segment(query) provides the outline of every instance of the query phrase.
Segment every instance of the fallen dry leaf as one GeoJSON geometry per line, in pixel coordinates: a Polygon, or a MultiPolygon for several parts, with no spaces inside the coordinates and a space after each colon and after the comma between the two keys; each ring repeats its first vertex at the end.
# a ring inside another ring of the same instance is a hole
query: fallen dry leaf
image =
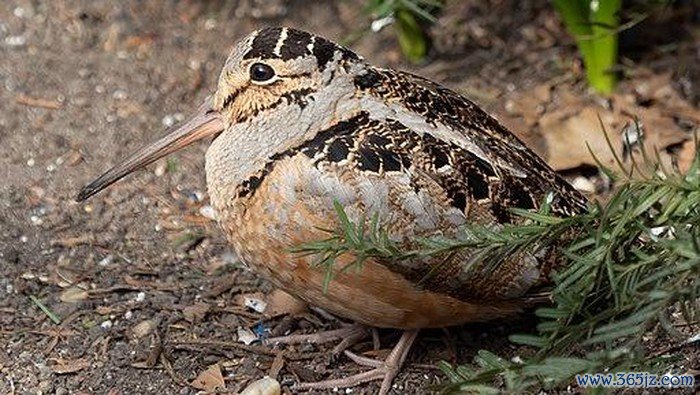
{"type": "Polygon", "coordinates": [[[209,392],[213,392],[217,390],[225,390],[226,386],[221,371],[220,365],[218,363],[210,366],[204,371],[199,374],[190,384],[192,387],[209,392]]]}
{"type": "MultiPolygon", "coordinates": [[[[631,130],[636,131],[637,120],[642,132],[644,148],[648,154],[658,152],[663,165],[670,165],[673,159],[667,148],[680,146],[693,137],[688,131],[700,125],[700,111],[682,98],[673,86],[671,74],[655,74],[648,70],[640,70],[629,81],[630,90],[622,86],[618,93],[604,100],[594,96],[580,94],[574,91],[566,84],[553,85],[543,84],[524,92],[516,93],[506,102],[504,123],[514,128],[530,147],[543,155],[555,170],[566,170],[584,166],[598,166],[587,146],[604,165],[617,169],[614,157],[606,140],[604,132],[608,134],[616,154],[622,157],[625,150],[622,137],[631,130]]],[[[682,170],[689,153],[674,149],[679,155],[686,154],[685,158],[677,158],[682,170]]],[[[639,147],[632,151],[638,163],[642,161],[639,147]]],[[[632,165],[628,156],[626,165],[632,165]]]]}
{"type": "Polygon", "coordinates": [[[90,362],[86,359],[82,358],[73,360],[71,360],[60,358],[49,358],[49,366],[53,373],[58,374],[67,374],[76,372],[86,368],[90,366],[90,362]]]}
{"type": "Polygon", "coordinates": [[[61,293],[60,298],[61,301],[67,303],[73,303],[81,301],[87,299],[89,295],[87,291],[75,286],[66,289],[61,293]]]}
{"type": "Polygon", "coordinates": [[[689,138],[689,134],[680,129],[672,118],[663,116],[658,108],[631,108],[629,104],[617,106],[617,111],[611,111],[595,105],[584,106],[577,113],[561,118],[555,113],[544,115],[540,121],[540,128],[547,144],[547,162],[556,170],[572,169],[583,165],[596,166],[596,162],[590,152],[604,165],[616,168],[614,156],[605,137],[606,132],[618,157],[623,157],[623,130],[636,127],[634,118],[638,119],[643,135],[644,148],[649,154],[658,151],[668,166],[670,158],[663,150],[668,147],[683,143],[689,138]]]}

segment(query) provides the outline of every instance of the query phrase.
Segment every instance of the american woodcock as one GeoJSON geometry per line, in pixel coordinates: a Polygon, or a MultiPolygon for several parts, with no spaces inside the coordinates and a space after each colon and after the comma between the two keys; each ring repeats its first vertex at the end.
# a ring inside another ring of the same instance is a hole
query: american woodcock
{"type": "MultiPolygon", "coordinates": [[[[329,312],[370,326],[406,329],[405,334],[384,363],[348,354],[356,361],[376,369],[349,378],[301,386],[310,389],[352,385],[383,378],[381,392],[386,394],[420,328],[448,326],[506,316],[521,311],[530,290],[549,281],[549,261],[526,253],[511,257],[490,271],[473,270],[468,251],[448,262],[429,260],[387,262],[370,258],[358,271],[336,271],[328,288],[324,288],[325,271],[313,265],[314,258],[291,252],[299,244],[329,237],[323,229],[336,228],[337,218],[333,202],[339,202],[354,221],[376,215],[395,242],[408,246],[419,236],[457,236],[464,225],[498,226],[515,220],[509,208],[537,209],[550,193],[552,212],[568,216],[583,210],[587,201],[509,131],[471,101],[438,84],[409,73],[372,66],[351,51],[321,37],[289,28],[267,28],[252,33],[235,46],[221,72],[216,91],[187,122],[110,170],[81,191],[77,200],[84,200],[129,173],[209,135],[214,138],[206,154],[206,177],[211,200],[218,212],[220,224],[239,258],[282,289],[329,312]]],[[[353,256],[341,256],[340,261],[352,262],[353,256]]]]}

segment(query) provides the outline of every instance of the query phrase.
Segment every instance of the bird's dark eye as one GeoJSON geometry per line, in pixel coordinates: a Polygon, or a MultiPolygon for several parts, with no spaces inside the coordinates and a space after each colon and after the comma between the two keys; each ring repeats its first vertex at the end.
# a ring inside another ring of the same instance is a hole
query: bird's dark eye
{"type": "Polygon", "coordinates": [[[267,81],[271,79],[275,76],[275,72],[273,68],[266,64],[260,63],[254,63],[250,69],[250,76],[253,81],[263,82],[267,81]]]}

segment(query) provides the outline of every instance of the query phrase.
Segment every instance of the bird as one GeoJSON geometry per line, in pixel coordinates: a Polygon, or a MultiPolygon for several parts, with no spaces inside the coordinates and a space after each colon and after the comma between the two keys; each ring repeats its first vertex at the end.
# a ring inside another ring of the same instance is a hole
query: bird
{"type": "Polygon", "coordinates": [[[520,221],[511,209],[538,210],[545,203],[554,215],[573,216],[586,210],[587,200],[510,131],[473,102],[449,88],[412,73],[374,66],[351,50],[312,33],[287,27],[268,27],[253,32],[235,44],[222,69],[215,90],[189,119],[169,130],[165,136],[138,151],[83,188],[75,199],[83,201],[130,173],[199,140],[211,138],[205,161],[207,189],[221,228],[239,259],[260,275],[292,295],[337,316],[371,327],[401,329],[404,333],[384,362],[347,353],[356,362],[372,369],[338,380],[302,384],[297,388],[316,389],[353,386],[373,380],[382,380],[379,394],[387,394],[421,328],[439,328],[512,316],[522,311],[536,288],[549,284],[556,262],[528,251],[507,257],[491,270],[475,270],[478,254],[467,250],[448,259],[411,259],[397,261],[368,257],[357,271],[338,269],[356,259],[351,251],[338,257],[331,281],[325,284],[325,272],[314,265],[316,258],[293,252],[296,245],[328,238],[327,230],[338,227],[337,204],[353,222],[376,218],[396,245],[408,248],[423,237],[460,237],[466,226],[482,226],[495,229],[520,221]]]}

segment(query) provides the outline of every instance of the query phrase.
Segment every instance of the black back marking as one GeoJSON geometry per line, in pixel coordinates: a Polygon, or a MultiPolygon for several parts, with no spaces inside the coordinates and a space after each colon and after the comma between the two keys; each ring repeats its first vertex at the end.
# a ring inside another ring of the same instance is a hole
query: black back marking
{"type": "Polygon", "coordinates": [[[399,171],[402,169],[403,163],[399,154],[391,150],[387,149],[380,149],[376,151],[379,156],[381,160],[382,166],[383,171],[399,171]]]}
{"type": "Polygon", "coordinates": [[[488,181],[480,171],[473,167],[470,166],[465,169],[464,174],[467,180],[467,186],[470,194],[473,199],[477,200],[488,199],[490,195],[490,190],[488,181]]]}
{"type": "Polygon", "coordinates": [[[508,190],[509,196],[509,201],[512,203],[511,206],[523,209],[532,209],[536,207],[536,205],[531,196],[531,194],[526,186],[521,184],[520,182],[513,182],[508,190]]]}
{"type": "Polygon", "coordinates": [[[438,169],[446,165],[450,165],[449,155],[450,149],[458,148],[455,146],[451,146],[439,140],[430,134],[426,132],[423,136],[423,144],[431,160],[434,169],[438,169]]]}
{"type": "Polygon", "coordinates": [[[366,89],[374,87],[380,83],[380,79],[377,73],[370,69],[366,73],[359,75],[354,78],[354,83],[358,88],[362,89],[366,89]]]}
{"type": "MultiPolygon", "coordinates": [[[[428,123],[435,125],[439,123],[462,133],[485,152],[488,158],[498,158],[509,161],[518,172],[527,179],[527,189],[516,192],[505,191],[504,198],[524,207],[536,206],[549,191],[560,197],[552,203],[553,213],[569,215],[584,211],[587,203],[586,199],[561,178],[540,158],[526,147],[524,143],[494,119],[468,99],[446,88],[424,78],[400,71],[377,69],[372,69],[369,77],[355,78],[355,85],[369,91],[372,95],[385,99],[398,100],[410,111],[423,116],[428,123]]],[[[477,168],[468,172],[473,181],[470,194],[487,197],[489,178],[499,178],[491,164],[478,157],[476,161],[477,168]],[[480,173],[487,177],[474,177],[475,173],[480,173]]],[[[434,163],[443,162],[435,153],[434,163]]],[[[496,182],[508,184],[510,181],[504,179],[496,182]]],[[[502,173],[510,173],[510,169],[504,169],[502,173]]],[[[504,215],[499,211],[499,215],[504,219],[504,215]]]]}
{"type": "Polygon", "coordinates": [[[357,164],[359,169],[376,173],[380,171],[381,167],[381,158],[374,149],[365,146],[361,146],[357,152],[357,164]]]}
{"type": "Polygon", "coordinates": [[[339,137],[333,140],[330,144],[328,148],[328,159],[333,162],[340,162],[346,159],[350,152],[350,148],[352,143],[352,139],[346,136],[342,137],[339,137]]]}
{"type": "Polygon", "coordinates": [[[465,212],[467,207],[467,199],[465,194],[461,191],[454,191],[453,193],[449,193],[448,196],[450,197],[452,206],[456,208],[462,212],[465,212]]]}

